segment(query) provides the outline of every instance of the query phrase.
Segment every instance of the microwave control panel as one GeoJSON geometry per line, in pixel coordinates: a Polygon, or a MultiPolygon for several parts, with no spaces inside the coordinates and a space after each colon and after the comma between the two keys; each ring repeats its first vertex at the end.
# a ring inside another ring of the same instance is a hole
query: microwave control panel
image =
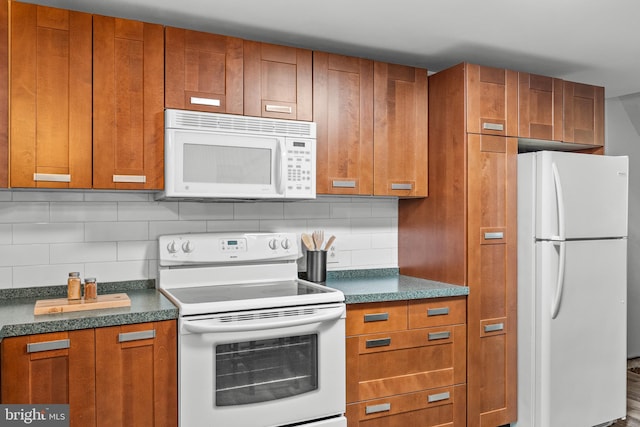
{"type": "Polygon", "coordinates": [[[315,196],[315,181],[316,177],[315,164],[316,149],[315,148],[315,140],[307,139],[286,138],[285,144],[286,150],[286,193],[287,197],[296,196],[304,197],[315,196]]]}

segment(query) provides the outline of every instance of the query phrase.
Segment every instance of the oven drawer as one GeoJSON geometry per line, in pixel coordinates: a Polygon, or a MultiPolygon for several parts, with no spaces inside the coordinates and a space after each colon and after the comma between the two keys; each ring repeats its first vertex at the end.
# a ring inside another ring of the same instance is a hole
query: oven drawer
{"type": "Polygon", "coordinates": [[[422,328],[446,325],[461,324],[466,323],[466,297],[459,297],[457,298],[442,298],[423,300],[409,301],[408,306],[408,328],[422,328]]]}
{"type": "Polygon", "coordinates": [[[349,427],[397,427],[412,426],[429,427],[433,426],[444,427],[462,427],[466,425],[466,386],[462,385],[444,387],[415,393],[411,393],[347,405],[346,413],[349,427]]]}
{"type": "Polygon", "coordinates": [[[358,304],[347,306],[346,333],[347,336],[376,333],[380,332],[397,331],[407,329],[407,305],[406,301],[399,301],[395,302],[358,304]]]}
{"type": "Polygon", "coordinates": [[[365,400],[462,383],[466,381],[466,325],[453,325],[453,326],[419,329],[354,337],[347,337],[346,342],[347,370],[347,403],[365,400]]]}

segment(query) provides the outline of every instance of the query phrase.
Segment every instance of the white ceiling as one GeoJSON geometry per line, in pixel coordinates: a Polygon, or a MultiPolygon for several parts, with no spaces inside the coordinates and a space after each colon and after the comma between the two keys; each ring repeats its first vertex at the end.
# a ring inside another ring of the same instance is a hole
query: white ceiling
{"type": "Polygon", "coordinates": [[[612,97],[640,92],[640,0],[323,0],[27,0],[36,3],[140,20],[281,44],[297,46],[423,67],[435,72],[464,61],[531,72],[605,87],[606,97],[612,97]]]}

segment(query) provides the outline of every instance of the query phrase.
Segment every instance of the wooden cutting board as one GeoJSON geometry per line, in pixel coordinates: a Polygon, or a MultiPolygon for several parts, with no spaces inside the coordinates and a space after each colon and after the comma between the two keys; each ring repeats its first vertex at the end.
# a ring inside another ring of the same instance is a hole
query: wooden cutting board
{"type": "Polygon", "coordinates": [[[131,305],[131,301],[126,293],[117,293],[113,294],[98,295],[97,300],[93,302],[85,302],[83,298],[77,302],[71,302],[66,298],[39,300],[35,301],[34,314],[36,315],[79,311],[121,307],[126,307],[131,305]]]}

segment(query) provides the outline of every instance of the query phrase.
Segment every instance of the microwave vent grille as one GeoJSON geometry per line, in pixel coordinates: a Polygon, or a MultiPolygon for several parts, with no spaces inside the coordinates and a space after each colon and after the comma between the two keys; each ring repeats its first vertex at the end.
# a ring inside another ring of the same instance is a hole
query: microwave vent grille
{"type": "Polygon", "coordinates": [[[169,127],[173,127],[187,129],[219,131],[234,133],[251,133],[267,135],[303,137],[310,138],[315,138],[315,123],[289,120],[266,119],[262,118],[222,114],[197,112],[174,110],[167,110],[167,122],[169,127]]]}

